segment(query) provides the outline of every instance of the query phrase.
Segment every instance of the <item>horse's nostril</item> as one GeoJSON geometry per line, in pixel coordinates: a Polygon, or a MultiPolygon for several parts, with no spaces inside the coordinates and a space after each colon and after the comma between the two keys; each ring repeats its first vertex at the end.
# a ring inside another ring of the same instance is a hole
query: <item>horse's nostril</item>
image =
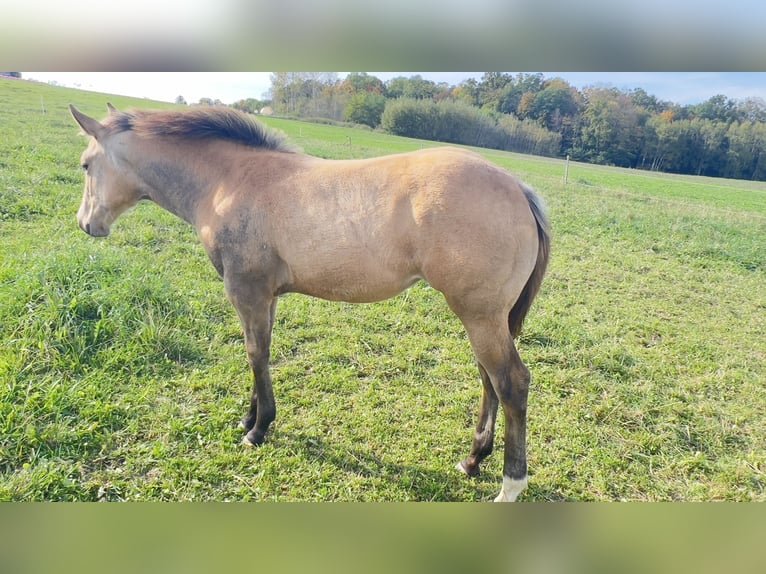
{"type": "Polygon", "coordinates": [[[85,229],[86,233],[90,235],[91,234],[90,229],[90,225],[88,222],[85,226],[85,229]]]}

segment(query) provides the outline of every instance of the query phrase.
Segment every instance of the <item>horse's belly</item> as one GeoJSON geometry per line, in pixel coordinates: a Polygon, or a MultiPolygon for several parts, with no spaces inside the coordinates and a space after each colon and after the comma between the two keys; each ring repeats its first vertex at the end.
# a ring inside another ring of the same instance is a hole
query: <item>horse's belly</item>
{"type": "Polygon", "coordinates": [[[328,300],[361,303],[380,301],[393,297],[417,282],[422,277],[412,274],[399,274],[379,269],[364,269],[328,267],[321,272],[304,276],[294,276],[295,281],[289,290],[328,300]]]}

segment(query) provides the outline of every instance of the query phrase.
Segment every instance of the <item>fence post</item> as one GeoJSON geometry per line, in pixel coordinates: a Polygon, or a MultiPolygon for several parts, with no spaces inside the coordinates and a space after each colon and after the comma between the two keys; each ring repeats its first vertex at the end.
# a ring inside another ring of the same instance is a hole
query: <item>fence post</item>
{"type": "Polygon", "coordinates": [[[566,159],[565,171],[564,184],[566,185],[568,182],[569,166],[570,158],[569,154],[567,154],[566,159]]]}

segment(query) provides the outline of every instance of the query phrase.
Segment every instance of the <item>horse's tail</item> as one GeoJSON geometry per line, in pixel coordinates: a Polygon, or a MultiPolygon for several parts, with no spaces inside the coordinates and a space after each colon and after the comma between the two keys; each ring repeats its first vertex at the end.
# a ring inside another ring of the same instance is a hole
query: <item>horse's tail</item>
{"type": "Polygon", "coordinates": [[[548,265],[551,241],[549,224],[542,199],[538,196],[532,188],[522,183],[522,188],[536,222],[538,234],[538,251],[536,264],[521,294],[509,314],[509,329],[513,338],[519,337],[524,320],[540,287],[548,265]]]}

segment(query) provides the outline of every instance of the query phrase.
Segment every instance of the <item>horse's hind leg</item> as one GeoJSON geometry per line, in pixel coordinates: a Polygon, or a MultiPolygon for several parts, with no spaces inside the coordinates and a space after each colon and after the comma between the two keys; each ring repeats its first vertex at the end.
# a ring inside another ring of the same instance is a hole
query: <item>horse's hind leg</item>
{"type": "Polygon", "coordinates": [[[503,405],[505,421],[505,437],[504,468],[502,488],[495,501],[514,501],[527,485],[526,436],[526,418],[530,373],[529,369],[525,366],[520,357],[512,339],[510,339],[510,363],[508,373],[510,377],[498,377],[496,386],[498,395],[503,405]]]}
{"type": "Polygon", "coordinates": [[[492,385],[490,377],[480,362],[478,365],[483,385],[483,391],[472,446],[469,456],[458,464],[458,469],[464,472],[469,476],[475,476],[479,474],[479,464],[493,451],[496,419],[498,404],[498,399],[492,385]]]}
{"type": "MultiPolygon", "coordinates": [[[[502,406],[505,422],[505,434],[503,486],[495,501],[513,501],[527,485],[526,438],[526,415],[530,373],[521,360],[510,334],[507,321],[507,314],[493,319],[467,320],[461,316],[467,329],[471,343],[480,365],[488,376],[497,399],[502,406]]],[[[486,455],[491,448],[491,435],[485,431],[484,435],[475,437],[471,453],[466,460],[471,461],[473,456],[482,454],[486,455]]],[[[494,422],[489,414],[485,414],[482,406],[479,423],[485,418],[487,423],[494,422]]],[[[489,394],[485,384],[484,395],[489,394]]]]}

